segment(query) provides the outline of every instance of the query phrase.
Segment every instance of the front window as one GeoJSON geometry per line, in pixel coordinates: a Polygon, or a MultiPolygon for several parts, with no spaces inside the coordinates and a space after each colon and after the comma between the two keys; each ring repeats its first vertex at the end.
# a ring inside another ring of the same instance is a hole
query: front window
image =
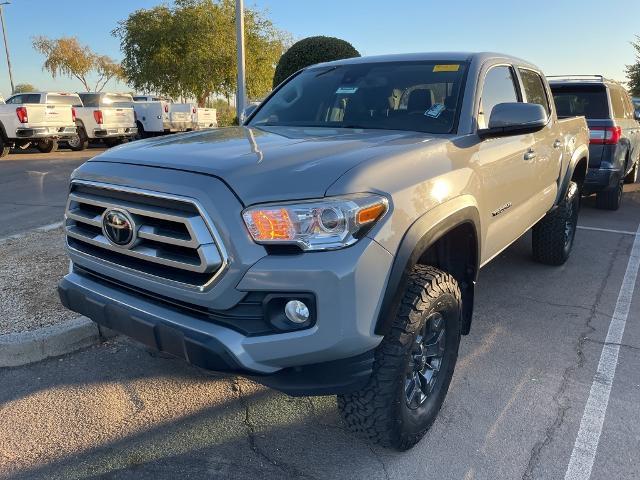
{"type": "Polygon", "coordinates": [[[262,105],[248,125],[255,126],[289,126],[382,129],[416,131],[430,133],[451,133],[454,128],[462,93],[462,86],[466,64],[462,62],[393,62],[352,64],[311,68],[297,75],[262,105]]]}

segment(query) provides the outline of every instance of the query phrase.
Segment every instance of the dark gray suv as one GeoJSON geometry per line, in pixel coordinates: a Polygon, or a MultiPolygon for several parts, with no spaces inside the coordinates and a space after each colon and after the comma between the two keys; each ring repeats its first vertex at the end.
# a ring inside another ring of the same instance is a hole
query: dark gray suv
{"type": "Polygon", "coordinates": [[[619,208],[622,198],[623,183],[635,183],[638,175],[638,161],[640,153],[640,127],[632,100],[627,91],[618,83],[600,76],[569,76],[565,77],[548,77],[555,101],[559,118],[585,116],[590,130],[589,167],[582,194],[597,194],[596,204],[600,208],[615,210],[619,208]]]}

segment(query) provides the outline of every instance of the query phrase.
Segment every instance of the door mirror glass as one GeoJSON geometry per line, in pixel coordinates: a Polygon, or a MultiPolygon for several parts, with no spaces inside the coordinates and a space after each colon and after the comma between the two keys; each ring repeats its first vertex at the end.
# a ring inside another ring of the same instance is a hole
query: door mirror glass
{"type": "Polygon", "coordinates": [[[500,103],[494,107],[491,113],[488,128],[479,130],[478,133],[482,138],[524,134],[539,131],[547,125],[549,118],[545,109],[542,105],[530,103],[500,103]]]}
{"type": "Polygon", "coordinates": [[[635,120],[640,121],[640,109],[636,109],[634,113],[634,116],[635,120]]]}

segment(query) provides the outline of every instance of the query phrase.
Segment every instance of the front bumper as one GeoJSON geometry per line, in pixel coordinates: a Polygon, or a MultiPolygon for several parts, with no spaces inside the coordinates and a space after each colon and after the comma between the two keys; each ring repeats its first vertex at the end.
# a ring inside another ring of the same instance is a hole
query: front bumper
{"type": "Polygon", "coordinates": [[[615,188],[621,180],[623,173],[620,169],[589,168],[584,182],[583,193],[588,194],[596,193],[611,188],[615,188]]]}
{"type": "MultiPolygon", "coordinates": [[[[277,369],[257,363],[251,356],[250,349],[245,350],[247,340],[270,344],[272,353],[284,347],[281,338],[278,342],[275,337],[292,336],[291,333],[248,338],[231,329],[196,318],[183,311],[164,305],[95,278],[72,271],[59,282],[58,289],[61,301],[65,307],[84,315],[101,325],[126,335],[152,348],[184,359],[194,365],[208,370],[243,375],[267,386],[291,395],[330,395],[347,393],[363,387],[371,375],[374,360],[373,347],[345,358],[331,359],[331,355],[325,353],[325,361],[277,369]]],[[[312,335],[307,342],[310,349],[314,343],[312,335]]]]}
{"type": "Polygon", "coordinates": [[[93,133],[95,138],[103,139],[132,137],[137,134],[137,127],[116,127],[110,128],[94,129],[93,133]]]}
{"type": "Polygon", "coordinates": [[[75,124],[74,126],[58,127],[25,127],[16,129],[16,137],[19,139],[30,139],[53,138],[69,138],[73,136],[77,133],[75,124]]]}

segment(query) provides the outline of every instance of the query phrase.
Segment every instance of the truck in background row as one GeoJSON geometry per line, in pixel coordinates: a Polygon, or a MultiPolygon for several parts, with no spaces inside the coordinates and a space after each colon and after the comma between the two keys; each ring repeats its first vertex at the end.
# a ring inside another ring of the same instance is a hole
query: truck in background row
{"type": "Polygon", "coordinates": [[[170,99],[166,97],[147,95],[133,96],[133,107],[136,113],[136,119],[138,131],[138,136],[142,138],[170,133],[176,133],[194,130],[193,115],[194,106],[190,103],[175,103],[170,99]]]}
{"type": "Polygon", "coordinates": [[[583,195],[596,194],[596,207],[615,211],[620,207],[623,197],[623,184],[637,182],[640,153],[640,116],[627,90],[618,82],[607,79],[600,75],[579,75],[577,76],[554,76],[549,78],[559,117],[564,118],[579,116],[586,117],[590,133],[590,144],[589,167],[584,185],[583,195]]]}
{"type": "Polygon", "coordinates": [[[130,94],[122,93],[93,92],[83,92],[74,95],[77,127],[77,135],[68,140],[69,147],[75,151],[85,150],[91,141],[101,141],[108,147],[114,146],[136,137],[137,131],[134,109],[132,107],[133,100],[130,94]]]}
{"type": "Polygon", "coordinates": [[[43,153],[48,153],[56,150],[58,139],[67,139],[76,136],[75,113],[72,100],[67,94],[52,92],[30,92],[11,95],[0,107],[0,157],[7,156],[11,147],[24,148],[34,146],[43,153]]]}
{"type": "Polygon", "coordinates": [[[207,128],[217,128],[218,125],[217,120],[217,110],[213,108],[200,107],[194,106],[192,112],[193,110],[193,125],[195,130],[199,130],[207,128]]]}

